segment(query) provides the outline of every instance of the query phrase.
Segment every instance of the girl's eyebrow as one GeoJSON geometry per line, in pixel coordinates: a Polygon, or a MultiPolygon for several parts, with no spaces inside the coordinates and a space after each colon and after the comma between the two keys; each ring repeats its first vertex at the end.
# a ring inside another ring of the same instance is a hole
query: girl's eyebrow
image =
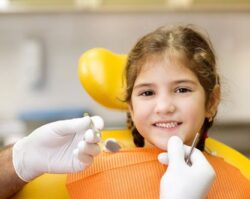
{"type": "Polygon", "coordinates": [[[173,84],[176,84],[187,83],[195,85],[197,85],[197,82],[193,80],[189,79],[182,79],[174,81],[173,80],[173,84]]]}
{"type": "Polygon", "coordinates": [[[137,89],[143,87],[149,87],[153,85],[152,83],[141,83],[136,85],[135,84],[134,89],[137,89]]]}
{"type": "MultiPolygon", "coordinates": [[[[193,80],[189,79],[182,79],[178,80],[171,82],[171,84],[176,85],[180,84],[185,83],[196,85],[197,85],[197,82],[193,80]]],[[[152,87],[153,85],[153,83],[140,83],[136,85],[135,84],[134,89],[136,89],[144,87],[152,87]]]]}

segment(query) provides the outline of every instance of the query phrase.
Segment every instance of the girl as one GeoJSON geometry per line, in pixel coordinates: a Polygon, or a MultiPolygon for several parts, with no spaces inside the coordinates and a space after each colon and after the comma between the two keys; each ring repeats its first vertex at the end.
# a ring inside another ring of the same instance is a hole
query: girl
{"type": "MultiPolygon", "coordinates": [[[[239,171],[219,158],[210,155],[204,151],[204,145],[208,129],[212,126],[220,99],[220,86],[219,79],[216,69],[216,60],[209,40],[191,26],[180,26],[172,28],[162,27],[144,36],[138,41],[129,54],[126,69],[126,91],[125,100],[128,104],[130,113],[134,125],[132,131],[137,149],[125,149],[118,153],[112,154],[103,154],[97,157],[93,165],[84,172],[69,176],[68,187],[71,197],[75,198],[91,196],[95,198],[159,198],[159,190],[160,182],[162,175],[161,191],[168,188],[181,187],[182,180],[167,174],[175,169],[175,173],[179,176],[193,174],[193,183],[185,184],[188,190],[195,189],[203,180],[209,183],[205,186],[209,189],[213,178],[213,173],[204,158],[195,151],[193,160],[195,165],[189,166],[183,163],[171,164],[171,158],[169,158],[169,167],[164,175],[166,168],[157,161],[158,154],[168,148],[169,156],[170,157],[184,150],[182,144],[191,145],[196,133],[200,133],[200,139],[197,146],[203,153],[216,172],[216,179],[207,196],[209,198],[250,198],[250,182],[243,177],[239,171]],[[207,167],[211,177],[203,179],[199,171],[207,167]],[[203,163],[197,167],[195,160],[203,163]],[[142,148],[145,144],[147,142],[147,147],[142,148]]],[[[202,198],[202,194],[196,197],[185,195],[188,191],[184,193],[184,198],[202,198]]],[[[162,197],[174,196],[166,192],[162,197]]],[[[181,155],[184,160],[183,151],[181,155]]]]}
{"type": "Polygon", "coordinates": [[[220,98],[220,88],[215,66],[215,57],[209,44],[202,36],[189,28],[179,27],[169,31],[165,26],[144,37],[137,43],[130,53],[126,69],[126,79],[127,85],[126,100],[129,105],[132,117],[138,130],[133,129],[134,141],[137,146],[143,146],[144,138],[158,147],[162,149],[166,149],[166,143],[170,136],[177,135],[181,137],[185,143],[190,145],[196,133],[199,132],[202,138],[198,145],[199,150],[203,150],[207,131],[212,125],[220,98]]]}

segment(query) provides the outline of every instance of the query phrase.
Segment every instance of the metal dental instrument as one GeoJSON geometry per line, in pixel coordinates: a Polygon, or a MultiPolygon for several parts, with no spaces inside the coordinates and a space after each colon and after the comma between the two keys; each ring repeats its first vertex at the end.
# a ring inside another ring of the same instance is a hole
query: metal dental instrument
{"type": "MultiPolygon", "coordinates": [[[[115,139],[111,138],[107,139],[104,143],[105,151],[110,152],[118,152],[120,150],[121,146],[119,145],[115,139]]],[[[91,118],[90,127],[94,132],[97,136],[101,138],[101,134],[100,130],[96,128],[92,120],[91,118]]],[[[88,113],[84,113],[84,116],[89,116],[89,114],[88,113]]]]}
{"type": "Polygon", "coordinates": [[[193,151],[196,146],[197,146],[199,140],[200,134],[197,132],[193,141],[192,146],[191,144],[191,149],[188,155],[186,156],[185,161],[190,167],[192,165],[191,158],[190,160],[193,151]]]}
{"type": "Polygon", "coordinates": [[[104,144],[105,146],[106,151],[109,152],[118,152],[121,148],[121,147],[118,142],[114,139],[112,138],[110,138],[106,140],[104,144]]]}
{"type": "MultiPolygon", "coordinates": [[[[98,137],[102,137],[101,136],[100,130],[96,128],[91,118],[90,119],[90,127],[98,137]]],[[[87,113],[84,113],[84,116],[89,116],[89,117],[91,116],[87,113]]]]}

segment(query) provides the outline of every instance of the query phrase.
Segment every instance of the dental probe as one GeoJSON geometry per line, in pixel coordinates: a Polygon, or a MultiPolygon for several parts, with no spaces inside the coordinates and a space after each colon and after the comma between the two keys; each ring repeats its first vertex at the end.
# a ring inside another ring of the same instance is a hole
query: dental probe
{"type": "Polygon", "coordinates": [[[192,164],[191,159],[191,155],[194,149],[198,143],[200,135],[198,132],[197,132],[193,141],[192,146],[191,144],[191,149],[189,153],[185,159],[185,161],[190,167],[192,164]]]}
{"type": "MultiPolygon", "coordinates": [[[[96,128],[91,118],[90,119],[90,127],[98,137],[102,137],[101,136],[100,130],[96,128]]],[[[89,116],[89,117],[91,116],[87,113],[84,113],[84,116],[89,116]]]]}
{"type": "MultiPolygon", "coordinates": [[[[104,143],[104,148],[105,146],[104,150],[108,152],[117,152],[119,151],[121,147],[117,142],[115,139],[111,138],[107,139],[104,143]]],[[[90,122],[90,127],[94,132],[97,136],[101,138],[101,134],[100,130],[96,128],[92,120],[92,118],[90,122]]],[[[89,114],[88,113],[84,113],[84,116],[89,116],[89,114]]]]}

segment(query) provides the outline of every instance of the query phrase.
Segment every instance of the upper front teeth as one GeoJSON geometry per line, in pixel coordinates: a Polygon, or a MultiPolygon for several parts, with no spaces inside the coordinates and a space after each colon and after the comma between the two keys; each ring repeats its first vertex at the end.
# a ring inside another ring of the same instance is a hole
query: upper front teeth
{"type": "Polygon", "coordinates": [[[172,128],[177,126],[178,125],[177,122],[172,122],[168,123],[156,123],[156,126],[166,128],[172,128]]]}

